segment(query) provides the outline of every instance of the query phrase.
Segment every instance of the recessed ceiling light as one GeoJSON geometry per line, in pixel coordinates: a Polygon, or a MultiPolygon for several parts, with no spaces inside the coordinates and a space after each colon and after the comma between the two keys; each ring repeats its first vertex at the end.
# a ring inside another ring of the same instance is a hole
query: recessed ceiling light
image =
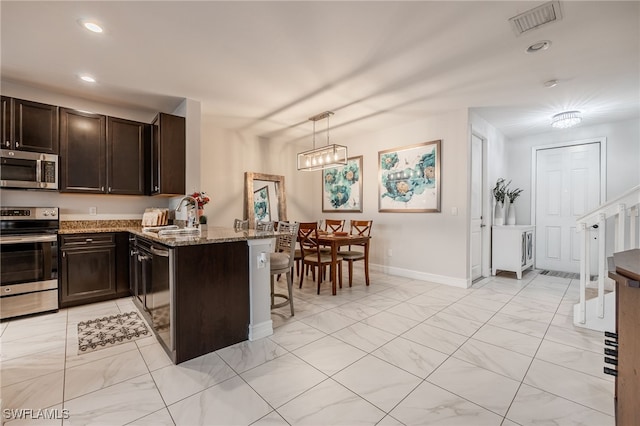
{"type": "Polygon", "coordinates": [[[551,41],[547,40],[543,40],[532,44],[532,45],[528,46],[526,50],[526,53],[536,53],[545,50],[549,48],[551,44],[551,41]]]}
{"type": "Polygon", "coordinates": [[[90,83],[95,83],[96,81],[94,77],[84,74],[86,75],[80,75],[79,78],[84,81],[90,83]]]}
{"type": "Polygon", "coordinates": [[[543,83],[546,88],[551,88],[556,87],[559,83],[559,81],[555,79],[551,79],[553,80],[549,80],[543,83]]]}
{"type": "Polygon", "coordinates": [[[79,20],[78,22],[86,29],[92,32],[97,33],[101,33],[103,32],[103,28],[97,23],[93,21],[87,20],[79,20]]]}

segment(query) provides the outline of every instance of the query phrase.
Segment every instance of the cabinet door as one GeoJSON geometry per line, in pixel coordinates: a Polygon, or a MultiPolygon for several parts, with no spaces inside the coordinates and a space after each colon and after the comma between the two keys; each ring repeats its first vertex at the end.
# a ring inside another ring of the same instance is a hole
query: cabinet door
{"type": "Polygon", "coordinates": [[[84,248],[62,250],[61,273],[61,307],[68,306],[82,302],[90,302],[116,295],[116,254],[115,245],[109,246],[100,246],[84,248]]]}
{"type": "Polygon", "coordinates": [[[62,108],[60,112],[60,136],[61,148],[60,159],[61,181],[60,192],[106,193],[106,116],[62,108]]]}
{"type": "Polygon", "coordinates": [[[10,98],[2,96],[0,102],[1,109],[0,126],[0,138],[3,149],[11,149],[12,146],[11,141],[12,138],[10,134],[11,123],[10,112],[10,98]]]}
{"type": "Polygon", "coordinates": [[[145,195],[145,179],[148,175],[145,171],[145,160],[149,137],[149,125],[147,124],[118,118],[108,117],[107,122],[107,171],[108,193],[132,195],[145,195]]]}
{"type": "Polygon", "coordinates": [[[168,114],[160,113],[154,120],[152,124],[151,175],[151,181],[150,194],[185,194],[185,188],[185,118],[168,114]]]}
{"type": "Polygon", "coordinates": [[[125,232],[119,232],[115,234],[116,250],[116,289],[118,296],[123,297],[130,295],[129,282],[130,275],[129,266],[130,257],[129,248],[129,233],[125,232]]]}
{"type": "Polygon", "coordinates": [[[58,152],[58,107],[56,106],[18,99],[13,99],[13,140],[14,148],[20,150],[57,154],[58,152]]]}

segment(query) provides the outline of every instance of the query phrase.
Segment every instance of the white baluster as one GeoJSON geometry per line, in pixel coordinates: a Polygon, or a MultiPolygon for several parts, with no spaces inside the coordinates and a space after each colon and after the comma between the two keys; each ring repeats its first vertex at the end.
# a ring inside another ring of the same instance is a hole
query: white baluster
{"type": "Polygon", "coordinates": [[[616,237],[615,252],[620,252],[625,250],[625,245],[626,211],[626,205],[622,203],[618,205],[618,213],[616,233],[616,237]]]}
{"type": "Polygon", "coordinates": [[[579,314],[578,322],[582,324],[586,323],[586,283],[588,272],[587,273],[588,261],[588,240],[587,231],[585,223],[579,223],[579,229],[581,241],[580,273],[580,291],[579,314]]]}
{"type": "Polygon", "coordinates": [[[637,227],[638,205],[634,205],[629,211],[630,221],[630,237],[629,248],[631,249],[636,248],[640,248],[640,243],[639,245],[640,239],[638,238],[637,227]]]}
{"type": "Polygon", "coordinates": [[[605,249],[606,237],[606,215],[603,213],[599,214],[598,235],[599,240],[598,243],[598,294],[597,313],[599,318],[604,318],[604,293],[605,277],[606,255],[605,249]]]}

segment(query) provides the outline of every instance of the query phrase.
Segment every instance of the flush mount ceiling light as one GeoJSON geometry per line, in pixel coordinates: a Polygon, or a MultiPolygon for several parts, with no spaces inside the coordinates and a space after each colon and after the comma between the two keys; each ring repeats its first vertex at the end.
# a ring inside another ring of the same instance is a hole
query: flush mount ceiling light
{"type": "Polygon", "coordinates": [[[541,51],[546,50],[550,47],[551,43],[551,41],[547,40],[543,40],[532,44],[526,48],[526,53],[536,53],[541,51]]]}
{"type": "Polygon", "coordinates": [[[101,33],[104,31],[102,27],[97,23],[95,21],[85,20],[78,20],[79,24],[86,29],[92,32],[97,33],[101,33]]]}
{"type": "Polygon", "coordinates": [[[313,171],[347,164],[347,150],[346,146],[329,143],[329,117],[334,113],[330,111],[326,111],[309,118],[310,121],[313,121],[313,149],[308,151],[302,152],[297,154],[297,169],[300,171],[313,171]],[[318,148],[315,145],[315,136],[316,132],[315,127],[316,122],[323,119],[327,119],[327,144],[318,148]]]}
{"type": "Polygon", "coordinates": [[[78,77],[83,81],[89,83],[96,83],[96,82],[95,78],[89,75],[85,74],[81,75],[78,77]]]}
{"type": "Polygon", "coordinates": [[[548,88],[552,88],[557,86],[559,83],[559,81],[555,79],[551,79],[553,80],[549,80],[545,82],[544,83],[544,87],[548,88]]]}
{"type": "Polygon", "coordinates": [[[578,124],[582,121],[581,112],[579,111],[567,111],[556,114],[552,118],[552,127],[557,128],[563,129],[572,127],[578,124]]]}

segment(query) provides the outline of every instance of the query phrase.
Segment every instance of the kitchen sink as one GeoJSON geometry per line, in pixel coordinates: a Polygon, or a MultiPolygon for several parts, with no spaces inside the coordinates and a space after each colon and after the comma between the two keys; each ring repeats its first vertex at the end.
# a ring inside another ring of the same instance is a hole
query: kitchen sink
{"type": "Polygon", "coordinates": [[[162,229],[158,231],[158,237],[168,237],[195,236],[200,236],[201,232],[200,228],[179,228],[177,229],[162,229]]]}

